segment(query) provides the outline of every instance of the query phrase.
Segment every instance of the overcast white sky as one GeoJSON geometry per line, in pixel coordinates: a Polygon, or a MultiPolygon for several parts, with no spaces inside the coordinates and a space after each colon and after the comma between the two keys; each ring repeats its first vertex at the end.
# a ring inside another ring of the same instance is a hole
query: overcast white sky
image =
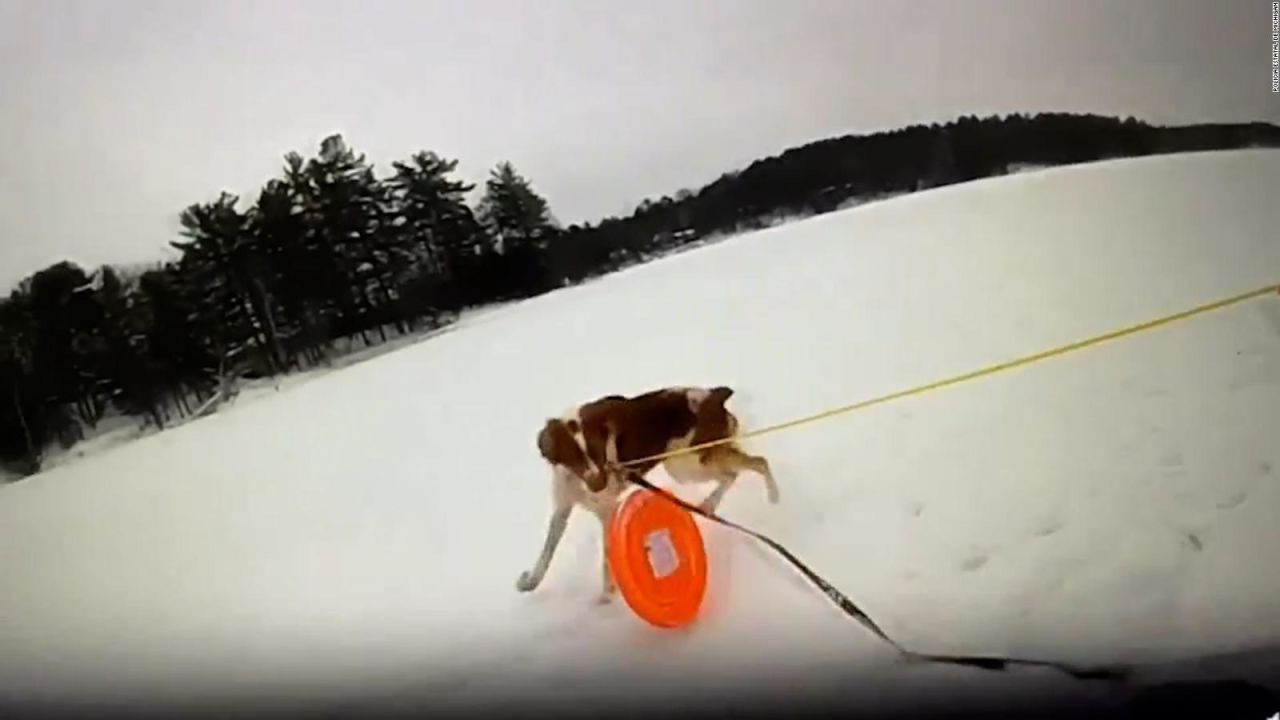
{"type": "Polygon", "coordinates": [[[177,212],[226,188],[251,201],[290,149],[312,154],[323,136],[338,130],[382,167],[421,148],[458,158],[464,178],[481,181],[492,164],[508,158],[535,183],[564,223],[627,212],[642,199],[698,186],[752,160],[816,138],[976,114],[1065,110],[1136,116],[1158,122],[1280,120],[1280,96],[1269,93],[1269,0],[934,0],[795,0],[367,1],[303,0],[0,0],[0,131],[7,142],[0,165],[0,289],[54,260],[69,259],[85,264],[158,260],[177,231],[177,212]]]}

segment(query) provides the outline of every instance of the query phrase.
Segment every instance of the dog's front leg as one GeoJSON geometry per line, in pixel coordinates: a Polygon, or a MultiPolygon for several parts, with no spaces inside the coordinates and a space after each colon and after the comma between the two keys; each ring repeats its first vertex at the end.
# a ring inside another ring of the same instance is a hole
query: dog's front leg
{"type": "Polygon", "coordinates": [[[536,588],[540,583],[545,575],[552,557],[564,532],[570,514],[573,508],[572,504],[565,506],[557,506],[551,517],[543,549],[533,569],[523,572],[518,579],[516,587],[519,592],[529,592],[536,588]]]}
{"type": "Polygon", "coordinates": [[[602,591],[596,600],[597,604],[606,604],[610,602],[617,589],[611,570],[609,558],[609,533],[611,520],[617,507],[611,504],[609,507],[597,510],[596,514],[601,523],[602,529],[602,591]]]}

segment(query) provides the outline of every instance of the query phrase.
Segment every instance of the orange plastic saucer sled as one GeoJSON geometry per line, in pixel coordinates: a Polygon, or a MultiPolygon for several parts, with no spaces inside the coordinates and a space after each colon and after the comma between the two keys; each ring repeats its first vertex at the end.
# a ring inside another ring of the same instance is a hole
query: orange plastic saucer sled
{"type": "Polygon", "coordinates": [[[653,625],[664,628],[676,628],[689,624],[696,618],[705,594],[707,582],[707,561],[702,536],[692,515],[676,503],[650,490],[638,487],[620,505],[609,528],[608,559],[616,582],[626,602],[639,617],[653,625]]]}

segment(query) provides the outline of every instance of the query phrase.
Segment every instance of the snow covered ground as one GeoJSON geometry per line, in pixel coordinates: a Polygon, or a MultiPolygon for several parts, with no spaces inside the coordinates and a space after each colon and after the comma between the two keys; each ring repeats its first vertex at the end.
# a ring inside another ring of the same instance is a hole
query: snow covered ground
{"type": "MultiPolygon", "coordinates": [[[[579,400],[673,384],[727,384],[749,429],[999,362],[1280,280],[1280,236],[1275,208],[1280,152],[1244,151],[1134,159],[1021,174],[924,192],[742,236],[490,313],[481,321],[61,467],[0,490],[0,702],[307,700],[322,708],[388,707],[417,698],[462,707],[524,693],[584,704],[623,693],[602,681],[626,673],[627,693],[723,689],[722,703],[747,679],[800,696],[838,682],[875,703],[920,702],[922,686],[969,692],[1095,693],[1051,674],[899,666],[885,647],[838,611],[781,560],[749,539],[704,522],[712,578],[703,618],[687,632],[659,632],[643,624],[621,603],[592,605],[599,581],[599,523],[576,514],[541,589],[524,596],[513,585],[540,550],[549,507],[548,477],[533,443],[542,419],[579,400]]],[[[776,538],[842,589],[906,646],[930,652],[1019,654],[1082,662],[1157,662],[1280,647],[1280,440],[1280,296],[1260,300],[1002,375],[751,441],[771,459],[782,490],[781,505],[767,505],[762,483],[744,477],[720,512],[776,538]]]]}
{"type": "MultiPolygon", "coordinates": [[[[489,315],[500,312],[511,304],[506,302],[464,310],[454,323],[437,328],[421,329],[400,335],[388,326],[388,340],[369,345],[355,338],[340,339],[334,345],[328,364],[309,368],[283,376],[237,381],[232,399],[217,401],[216,411],[225,412],[232,406],[255,402],[349,366],[426,341],[464,326],[472,328],[483,323],[489,315]]],[[[87,429],[85,439],[64,450],[56,444],[47,447],[42,465],[45,470],[77,463],[95,456],[103,451],[163,431],[150,424],[144,427],[139,417],[120,415],[110,410],[96,427],[87,429]]],[[[0,471],[0,484],[21,481],[23,476],[0,471]]],[[[177,425],[192,421],[194,417],[177,419],[177,425]]]]}

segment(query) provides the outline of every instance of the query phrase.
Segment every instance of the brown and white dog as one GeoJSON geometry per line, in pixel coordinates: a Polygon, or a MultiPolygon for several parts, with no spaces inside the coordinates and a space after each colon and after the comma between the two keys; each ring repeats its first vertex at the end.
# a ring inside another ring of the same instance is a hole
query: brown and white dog
{"type": "MultiPolygon", "coordinates": [[[[553,510],[543,548],[533,568],[521,574],[515,587],[522,592],[532,591],[541,583],[573,508],[579,504],[594,513],[602,523],[603,541],[607,543],[609,524],[627,484],[617,467],[640,460],[645,462],[627,468],[645,476],[660,462],[672,479],[680,483],[714,481],[718,485],[699,507],[712,513],[741,472],[750,470],[764,477],[770,503],[778,502],[779,491],[766,459],[743,452],[736,444],[729,442],[659,460],[645,460],[654,456],[732,437],[738,430],[738,418],[724,406],[734,390],[723,386],[711,388],[691,387],[666,388],[628,398],[614,394],[576,407],[545,423],[536,440],[540,454],[552,467],[553,510]]],[[[605,551],[603,566],[603,590],[598,602],[608,602],[616,590],[605,551]]]]}

